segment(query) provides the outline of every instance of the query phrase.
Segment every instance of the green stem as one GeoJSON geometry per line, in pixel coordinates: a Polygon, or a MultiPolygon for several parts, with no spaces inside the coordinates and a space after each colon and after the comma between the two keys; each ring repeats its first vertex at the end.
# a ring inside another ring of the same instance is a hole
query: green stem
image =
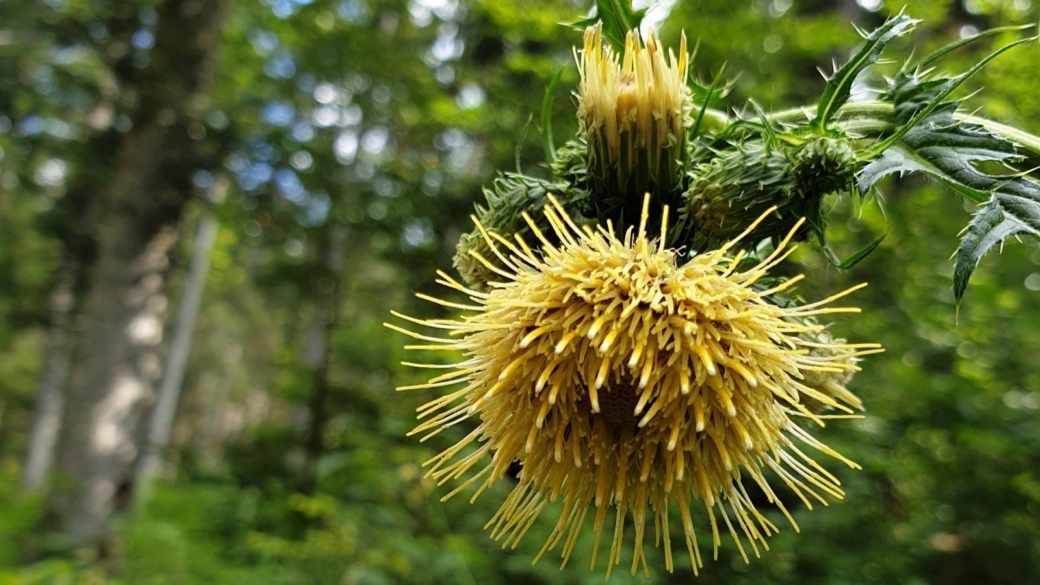
{"type": "MultiPolygon", "coordinates": [[[[890,120],[893,109],[892,103],[879,101],[848,103],[839,110],[833,122],[836,128],[865,137],[873,137],[885,135],[894,127],[890,120]]],[[[978,116],[957,111],[953,116],[958,120],[976,124],[1016,144],[1035,158],[1040,158],[1040,137],[1017,128],[978,116]]],[[[784,110],[768,114],[769,121],[785,124],[794,124],[805,123],[812,120],[815,114],[815,105],[784,110]]],[[[712,126],[725,126],[739,120],[738,116],[729,116],[721,110],[707,109],[704,118],[712,121],[712,126]]]]}
{"type": "MultiPolygon", "coordinates": [[[[840,127],[842,121],[847,121],[853,118],[865,118],[877,121],[889,121],[893,108],[890,103],[878,101],[848,103],[841,107],[834,118],[840,127]]],[[[815,117],[816,105],[783,110],[769,115],[772,121],[783,123],[796,123],[808,121],[815,117]]]]}

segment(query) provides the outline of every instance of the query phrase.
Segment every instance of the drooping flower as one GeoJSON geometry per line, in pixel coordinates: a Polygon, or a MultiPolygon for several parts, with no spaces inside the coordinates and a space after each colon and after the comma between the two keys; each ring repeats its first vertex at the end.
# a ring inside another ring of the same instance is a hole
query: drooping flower
{"type": "Polygon", "coordinates": [[[670,51],[666,56],[652,31],[643,45],[637,30],[628,32],[623,55],[619,56],[602,43],[602,25],[598,24],[585,30],[583,50],[576,57],[581,79],[577,96],[580,134],[587,143],[589,176],[594,191],[638,200],[645,192],[667,191],[674,187],[684,171],[686,151],[687,129],[692,123],[693,96],[686,83],[688,60],[685,35],[682,39],[678,58],[670,51]]]}
{"type": "Polygon", "coordinates": [[[684,262],[679,253],[665,247],[665,227],[656,241],[646,234],[649,197],[645,197],[640,227],[619,237],[611,227],[578,228],[552,196],[543,213],[553,232],[551,238],[528,221],[540,245],[480,229],[497,261],[474,255],[500,278],[485,292],[470,290],[442,272],[440,283],[469,297],[471,305],[420,295],[427,300],[469,312],[461,318],[420,320],[395,313],[401,319],[447,332],[445,337],[429,336],[388,323],[391,328],[426,342],[410,348],[460,351],[464,357],[454,365],[408,364],[448,370],[423,384],[398,388],[405,390],[460,386],[420,407],[417,433],[427,438],[468,419],[480,419],[474,431],[428,462],[430,475],[440,481],[463,480],[446,498],[477,484],[476,496],[505,475],[514,460],[523,464],[516,486],[488,525],[504,546],[516,544],[550,502],[559,502],[559,518],[541,553],[560,547],[565,564],[591,511],[595,542],[592,565],[611,509],[615,509],[607,572],[621,561],[623,536],[631,521],[635,536],[631,570],[647,566],[643,548],[648,514],[652,512],[655,542],[663,542],[667,570],[673,569],[670,527],[678,520],[695,573],[703,564],[696,538],[695,505],[704,506],[716,553],[721,541],[720,519],[746,561],[745,541],[757,557],[777,528],[756,506],[746,486],[750,481],[795,524],[767,477],[767,468],[808,506],[844,496],[837,478],[812,459],[811,449],[854,465],[810,435],[801,425],[822,422],[806,403],[819,403],[847,412],[860,403],[850,392],[818,391],[806,378],[821,373],[846,382],[858,356],[878,351],[878,345],[835,343],[810,316],[858,310],[827,306],[859,286],[812,304],[782,307],[770,301],[800,278],[769,286],[761,284],[769,270],[790,254],[791,232],[769,256],[754,264],[734,248],[741,238],[684,262]]]}

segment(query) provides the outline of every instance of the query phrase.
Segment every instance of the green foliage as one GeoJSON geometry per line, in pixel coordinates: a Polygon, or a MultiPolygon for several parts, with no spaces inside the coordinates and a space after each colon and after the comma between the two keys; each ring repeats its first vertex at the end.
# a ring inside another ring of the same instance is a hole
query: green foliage
{"type": "Polygon", "coordinates": [[[847,268],[859,262],[881,242],[879,238],[843,262],[837,260],[827,244],[823,198],[833,192],[857,194],[850,186],[855,176],[861,193],[867,193],[886,175],[919,172],[930,176],[972,202],[985,205],[968,226],[958,252],[953,292],[959,300],[980,257],[994,245],[1019,234],[1040,235],[1040,193],[1037,181],[1029,176],[1036,168],[1011,168],[1013,174],[992,175],[978,165],[1022,163],[1017,140],[1028,153],[1038,152],[1040,138],[997,124],[967,122],[952,94],[998,56],[1018,46],[1036,41],[1038,37],[1021,38],[1003,43],[957,76],[935,75],[931,67],[942,58],[976,41],[1029,27],[1002,27],[948,44],[915,63],[907,62],[890,81],[888,89],[874,101],[848,104],[855,80],[876,64],[886,44],[909,32],[917,22],[901,12],[864,37],[863,46],[829,78],[813,114],[766,113],[754,102],[749,102],[758,120],[736,115],[708,146],[695,151],[693,159],[701,161],[691,171],[682,211],[694,249],[733,237],[774,205],[777,209],[758,229],[755,237],[776,240],[788,232],[797,218],[806,217],[808,226],[796,238],[812,235],[835,266],[847,268]],[[877,141],[865,146],[859,141],[869,136],[877,141]]]}
{"type": "Polygon", "coordinates": [[[12,461],[3,459],[0,463],[0,508],[4,510],[4,514],[0,515],[0,583],[4,582],[3,568],[15,565],[20,559],[20,551],[34,528],[40,521],[42,507],[38,496],[24,496],[17,493],[20,468],[12,461]]]}
{"type": "MultiPolygon", "coordinates": [[[[574,136],[573,101],[562,97],[576,82],[571,48],[581,37],[558,23],[575,21],[592,3],[475,1],[438,13],[423,2],[315,0],[311,2],[238,2],[224,33],[217,82],[202,128],[212,174],[232,177],[228,200],[215,210],[222,223],[165,476],[149,506],[120,521],[105,560],[90,551],[62,551],[36,496],[17,494],[44,347],[47,297],[65,245],[81,243],[91,195],[103,184],[135,95],[124,90],[147,64],[147,51],[133,45],[134,33],[148,29],[153,2],[15,2],[0,8],[15,42],[0,45],[0,140],[0,584],[222,584],[603,583],[601,575],[588,572],[592,537],[584,533],[570,564],[561,571],[552,555],[530,565],[552,526],[547,513],[516,550],[501,550],[482,529],[511,485],[507,477],[471,505],[465,497],[438,502],[451,489],[423,477],[422,462],[472,429],[457,429],[421,444],[405,436],[424,397],[392,389],[419,379],[403,366],[398,336],[380,326],[391,309],[435,317],[440,308],[413,302],[413,292],[433,293],[435,268],[448,270],[460,234],[470,231],[469,210],[518,153],[531,182],[509,174],[497,179],[514,227],[520,212],[586,181],[582,145],[561,139],[574,136]],[[332,352],[318,453],[306,451],[318,364],[307,353],[320,337],[332,352]],[[520,142],[523,126],[541,110],[546,86],[562,69],[549,130],[561,146],[550,169],[535,131],[520,142]],[[339,275],[327,262],[335,226],[348,228],[339,275]],[[67,165],[63,183],[37,183],[35,174],[53,158],[67,165]],[[263,115],[270,103],[288,106],[293,118],[284,124],[263,115]],[[320,326],[331,289],[338,315],[322,338],[320,326]],[[476,85],[484,101],[464,102],[460,92],[476,85]],[[325,107],[338,116],[328,127],[316,124],[325,107]]],[[[792,133],[818,118],[801,110],[761,116],[744,105],[752,97],[768,112],[795,104],[844,101],[850,75],[831,91],[815,71],[846,60],[857,41],[848,10],[864,30],[886,25],[882,14],[817,1],[740,3],[707,0],[676,4],[662,35],[676,39],[680,28],[701,42],[695,67],[717,90],[695,94],[704,111],[694,183],[746,197],[751,214],[766,187],[786,192],[792,214],[826,213],[827,225],[818,225],[836,255],[847,258],[872,245],[877,249],[849,274],[834,270],[818,251],[806,246],[798,256],[807,294],[819,299],[866,279],[872,285],[852,298],[864,311],[836,322],[836,336],[882,342],[888,353],[866,359],[852,384],[868,409],[862,420],[829,420],[821,439],[865,467],[837,472],[849,496],[826,510],[796,511],[800,534],[784,526],[762,557],[745,566],[728,541],[697,578],[681,563],[670,576],[655,549],[649,579],[617,571],[610,583],[793,584],[874,583],[1030,583],[1040,578],[1040,376],[1034,358],[1040,343],[1040,255],[1034,246],[1013,246],[979,266],[972,278],[973,301],[956,316],[949,252],[967,214],[941,188],[918,179],[870,176],[884,164],[936,166],[936,144],[960,165],[931,173],[952,188],[975,185],[978,202],[1002,201],[999,222],[1029,224],[1017,175],[1037,165],[1034,152],[1008,149],[1009,133],[952,111],[953,93],[895,143],[856,177],[873,185],[885,207],[827,193],[845,190],[848,174],[824,170],[832,159],[849,172],[848,148],[861,153],[897,123],[893,110],[956,76],[908,70],[887,108],[871,110],[856,100],[820,117],[823,135],[792,133]],[[1004,177],[975,158],[1016,165],[1004,177]],[[820,195],[806,210],[805,190],[820,195]]],[[[1039,133],[1040,106],[1034,84],[1040,53],[1033,48],[1006,55],[968,81],[988,88],[974,100],[984,114],[1039,133]]],[[[975,2],[979,15],[945,2],[911,2],[907,13],[923,18],[912,43],[935,50],[951,44],[962,27],[1025,23],[1035,17],[1006,2],[975,2]]],[[[1015,38],[1006,30],[945,54],[941,65],[963,72],[1015,38]]],[[[898,72],[881,62],[857,73],[863,83],[885,88],[898,72]]],[[[998,232],[976,229],[979,256],[998,232]]],[[[769,519],[783,526],[781,513],[762,504],[769,519]]],[[[974,222],[997,216],[986,206],[974,222]]],[[[908,48],[901,36],[886,51],[908,48]]],[[[451,358],[410,355],[416,362],[451,358]]]]}
{"type": "Polygon", "coordinates": [[[953,90],[1001,53],[1019,44],[1036,40],[1029,37],[1004,45],[964,73],[955,77],[934,76],[921,72],[939,58],[975,39],[967,39],[948,45],[914,65],[907,65],[896,74],[886,97],[893,103],[896,132],[874,148],[881,154],[862,170],[859,179],[860,189],[867,190],[884,176],[896,173],[919,172],[929,175],[973,203],[984,205],[969,224],[957,252],[954,279],[955,298],[960,299],[979,260],[992,246],[1018,234],[1040,235],[1040,184],[1016,174],[994,175],[979,169],[978,165],[988,162],[1006,164],[1022,160],[1017,147],[1009,138],[1001,136],[980,125],[956,119],[954,113],[961,102],[945,100],[953,90]]]}
{"type": "Polygon", "coordinates": [[[909,33],[918,22],[903,14],[899,14],[868,34],[860,32],[864,39],[863,45],[855,55],[838,69],[828,81],[816,108],[816,115],[810,126],[813,130],[820,131],[825,129],[840,107],[844,105],[850,97],[855,79],[868,67],[877,61],[885,45],[898,36],[909,33]]]}

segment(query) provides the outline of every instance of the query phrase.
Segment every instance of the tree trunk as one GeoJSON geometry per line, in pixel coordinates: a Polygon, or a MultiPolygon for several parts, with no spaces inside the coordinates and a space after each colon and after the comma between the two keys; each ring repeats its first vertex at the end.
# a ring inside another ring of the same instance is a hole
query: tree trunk
{"type": "Polygon", "coordinates": [[[192,260],[172,333],[163,374],[147,431],[147,440],[138,466],[136,481],[137,490],[136,501],[139,506],[146,503],[151,494],[151,485],[162,464],[166,448],[169,444],[171,432],[178,405],[191,348],[194,327],[199,311],[210,262],[210,253],[215,243],[219,225],[217,218],[210,212],[201,218],[195,239],[192,260]]]}
{"type": "Polygon", "coordinates": [[[73,350],[72,323],[75,304],[76,284],[82,267],[80,258],[69,251],[58,274],[50,300],[50,320],[46,346],[45,363],[39,384],[22,485],[23,491],[36,490],[43,486],[49,477],[61,426],[65,387],[68,377],[73,350]]]}
{"type": "Polygon", "coordinates": [[[317,317],[314,329],[308,332],[305,351],[305,360],[313,369],[313,379],[309,401],[309,423],[304,440],[307,462],[299,487],[300,491],[307,494],[313,493],[317,487],[317,465],[324,451],[324,429],[328,421],[327,404],[330,386],[330,372],[332,365],[331,337],[338,323],[341,282],[344,270],[346,245],[348,234],[347,226],[334,222],[328,228],[324,262],[325,275],[318,280],[316,304],[317,317]]]}
{"type": "Polygon", "coordinates": [[[70,482],[70,489],[55,493],[51,503],[73,545],[94,545],[107,530],[110,515],[125,509],[132,491],[134,462],[139,452],[140,424],[152,398],[152,387],[159,370],[158,344],[161,340],[166,299],[163,293],[169,254],[175,243],[182,212],[193,192],[190,176],[201,164],[190,128],[197,130],[212,77],[221,26],[229,0],[167,0],[160,5],[151,65],[136,88],[140,98],[131,129],[123,138],[110,184],[102,195],[103,222],[97,236],[97,254],[84,311],[84,327],[78,355],[72,367],[58,458],[59,469],[70,482]]]}

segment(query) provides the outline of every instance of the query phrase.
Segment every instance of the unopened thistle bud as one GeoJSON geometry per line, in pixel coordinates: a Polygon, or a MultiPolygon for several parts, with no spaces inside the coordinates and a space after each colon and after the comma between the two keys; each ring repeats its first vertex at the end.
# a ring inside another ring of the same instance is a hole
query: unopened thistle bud
{"type": "Polygon", "coordinates": [[[666,193],[675,188],[682,176],[686,147],[686,133],[692,122],[692,95],[686,84],[688,59],[685,36],[683,35],[678,58],[671,50],[665,55],[652,32],[643,45],[637,30],[630,31],[627,36],[624,54],[620,57],[602,43],[601,24],[586,29],[583,50],[576,57],[581,77],[578,99],[578,117],[581,134],[587,145],[590,186],[597,200],[635,201],[637,209],[644,193],[666,193]]]}
{"type": "Polygon", "coordinates": [[[765,210],[775,206],[776,211],[760,224],[754,235],[754,239],[783,237],[802,217],[808,220],[795,235],[795,241],[805,241],[810,235],[822,233],[823,225],[821,206],[824,196],[849,188],[859,167],[854,151],[846,140],[822,137],[798,144],[781,143],[770,145],[760,141],[749,142],[724,152],[693,170],[689,185],[684,195],[684,216],[694,227],[694,248],[701,249],[726,240],[742,232],[749,223],[762,215],[765,210]]]}
{"type": "MultiPolygon", "coordinates": [[[[563,201],[572,212],[573,216],[580,219],[580,210],[584,205],[588,193],[565,184],[554,183],[518,174],[507,174],[496,179],[490,188],[484,188],[487,207],[477,206],[474,221],[497,233],[518,236],[530,236],[531,227],[523,215],[528,214],[536,219],[535,224],[540,230],[552,234],[550,226],[540,211],[548,202],[548,193],[554,193],[557,200],[563,201]]],[[[488,290],[488,283],[501,280],[501,276],[496,274],[496,269],[503,269],[503,263],[489,245],[484,235],[477,228],[461,236],[457,246],[453,264],[467,285],[477,290],[488,290]]]]}

